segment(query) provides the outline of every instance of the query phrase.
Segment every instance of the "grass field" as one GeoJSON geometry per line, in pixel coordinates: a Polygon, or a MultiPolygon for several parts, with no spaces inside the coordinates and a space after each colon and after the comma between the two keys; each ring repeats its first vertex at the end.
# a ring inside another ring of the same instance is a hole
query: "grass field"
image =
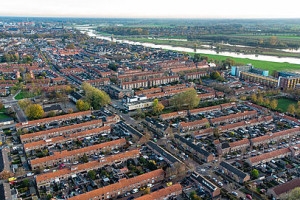
{"type": "Polygon", "coordinates": [[[293,105],[297,106],[297,101],[289,99],[283,98],[277,99],[278,101],[278,107],[276,107],[282,109],[283,112],[287,112],[288,106],[291,104],[295,104],[293,105]]]}
{"type": "Polygon", "coordinates": [[[16,95],[15,99],[18,100],[26,98],[31,98],[35,96],[33,93],[31,93],[22,91],[17,94],[19,95],[16,95]]]}
{"type": "Polygon", "coordinates": [[[0,112],[0,119],[6,119],[10,117],[6,115],[2,112],[0,112]]]}
{"type": "MultiPolygon", "coordinates": [[[[242,63],[246,64],[250,63],[255,67],[267,70],[271,71],[270,72],[271,74],[273,70],[281,71],[300,71],[300,65],[298,64],[283,63],[266,61],[255,60],[251,59],[243,58],[238,58],[226,56],[217,55],[207,54],[201,54],[209,57],[209,59],[225,60],[227,58],[232,58],[237,63],[242,63]]],[[[193,55],[196,53],[190,53],[189,54],[193,55]]]]}

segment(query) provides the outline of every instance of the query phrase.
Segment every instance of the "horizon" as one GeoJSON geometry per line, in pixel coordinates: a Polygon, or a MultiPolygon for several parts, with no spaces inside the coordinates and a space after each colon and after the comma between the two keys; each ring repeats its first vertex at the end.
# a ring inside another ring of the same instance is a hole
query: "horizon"
{"type": "Polygon", "coordinates": [[[188,0],[183,3],[174,1],[166,0],[165,1],[153,0],[150,2],[142,3],[137,0],[130,0],[126,1],[114,0],[109,1],[105,0],[100,2],[96,0],[87,0],[83,2],[78,0],[51,0],[53,1],[34,0],[22,1],[20,0],[4,1],[0,9],[0,16],[15,17],[44,17],[67,18],[115,18],[170,19],[275,19],[296,19],[300,18],[300,14],[297,6],[289,6],[298,3],[294,0],[286,0],[285,4],[281,5],[277,4],[270,0],[263,1],[255,0],[248,2],[243,2],[236,0],[221,1],[217,0],[212,0],[203,4],[203,2],[194,0],[188,0]]]}

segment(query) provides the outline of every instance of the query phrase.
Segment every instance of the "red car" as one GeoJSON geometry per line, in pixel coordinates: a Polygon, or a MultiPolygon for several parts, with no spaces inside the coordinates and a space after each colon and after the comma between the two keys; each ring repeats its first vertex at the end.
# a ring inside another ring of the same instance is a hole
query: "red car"
{"type": "Polygon", "coordinates": [[[251,200],[252,200],[252,196],[248,194],[249,195],[246,195],[247,198],[251,200]]]}

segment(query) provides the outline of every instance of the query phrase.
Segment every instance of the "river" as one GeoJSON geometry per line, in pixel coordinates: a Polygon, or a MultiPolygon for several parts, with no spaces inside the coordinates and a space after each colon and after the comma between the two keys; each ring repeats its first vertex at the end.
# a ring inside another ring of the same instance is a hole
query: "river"
{"type": "MultiPolygon", "coordinates": [[[[145,42],[136,42],[127,40],[113,39],[114,42],[125,43],[131,44],[134,45],[141,45],[147,47],[164,49],[177,51],[194,53],[207,54],[219,55],[226,56],[241,58],[247,58],[249,59],[265,61],[278,62],[285,63],[283,62],[294,64],[300,64],[300,58],[288,57],[283,57],[271,56],[263,55],[247,54],[231,52],[221,51],[223,52],[216,52],[215,50],[205,49],[201,49],[197,48],[196,51],[192,48],[182,47],[167,45],[161,45],[145,42]]],[[[99,38],[99,39],[112,41],[111,37],[102,35],[97,33],[96,31],[92,30],[92,27],[81,26],[77,26],[75,27],[83,33],[87,33],[89,36],[99,38]]]]}

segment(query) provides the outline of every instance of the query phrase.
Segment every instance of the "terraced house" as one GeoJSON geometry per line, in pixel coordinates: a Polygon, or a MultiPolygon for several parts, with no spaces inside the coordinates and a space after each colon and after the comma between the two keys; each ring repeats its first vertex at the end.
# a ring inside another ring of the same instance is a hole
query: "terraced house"
{"type": "Polygon", "coordinates": [[[61,164],[67,162],[73,162],[77,160],[83,156],[84,154],[88,156],[90,155],[94,155],[96,153],[100,153],[101,151],[105,151],[110,150],[108,151],[122,147],[126,144],[126,141],[123,137],[122,139],[110,141],[108,142],[95,145],[86,147],[83,148],[70,151],[65,150],[60,152],[56,152],[52,155],[41,158],[35,159],[30,161],[30,163],[32,170],[34,170],[38,168],[56,165],[61,164]]]}

